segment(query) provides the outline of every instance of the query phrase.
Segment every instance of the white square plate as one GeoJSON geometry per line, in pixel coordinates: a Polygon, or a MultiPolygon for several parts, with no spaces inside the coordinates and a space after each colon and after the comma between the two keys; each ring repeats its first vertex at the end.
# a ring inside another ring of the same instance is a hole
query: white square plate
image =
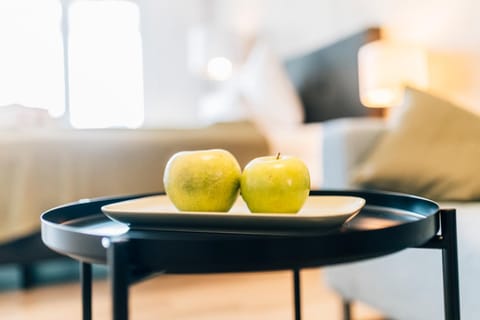
{"type": "Polygon", "coordinates": [[[325,230],[338,227],[358,213],[365,204],[365,200],[359,197],[347,196],[309,196],[301,210],[297,213],[251,213],[240,195],[229,212],[193,212],[179,211],[172,203],[166,195],[157,195],[119,202],[103,206],[102,210],[106,216],[113,220],[129,225],[131,229],[183,230],[198,232],[244,232],[264,230],[282,231],[305,229],[325,230]]]}

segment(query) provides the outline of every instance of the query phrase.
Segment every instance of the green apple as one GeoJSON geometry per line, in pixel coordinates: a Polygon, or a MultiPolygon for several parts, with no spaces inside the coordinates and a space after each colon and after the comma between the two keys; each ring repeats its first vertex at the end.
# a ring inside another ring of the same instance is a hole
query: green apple
{"type": "Polygon", "coordinates": [[[229,151],[221,149],[210,149],[208,150],[182,151],[175,154],[169,159],[166,165],[163,180],[166,193],[169,198],[179,211],[205,211],[228,212],[236,200],[239,192],[241,172],[241,168],[237,160],[229,151]]]}
{"type": "Polygon", "coordinates": [[[241,178],[241,195],[252,213],[296,213],[302,208],[309,194],[310,188],[310,177],[308,168],[303,161],[296,157],[277,154],[277,156],[267,156],[254,159],[247,164],[244,169],[241,178]]]}

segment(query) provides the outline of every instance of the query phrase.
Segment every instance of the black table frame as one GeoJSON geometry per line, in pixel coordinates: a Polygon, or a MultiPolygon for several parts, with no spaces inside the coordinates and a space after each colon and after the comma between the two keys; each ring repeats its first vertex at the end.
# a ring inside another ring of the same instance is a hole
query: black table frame
{"type": "MultiPolygon", "coordinates": [[[[412,246],[403,244],[403,248],[414,247],[442,250],[442,257],[445,319],[452,320],[460,320],[460,302],[458,272],[458,262],[456,224],[456,209],[440,209],[434,214],[425,218],[425,223],[435,224],[440,231],[435,234],[431,234],[427,240],[412,246]]],[[[127,237],[121,235],[102,239],[101,244],[106,252],[106,262],[110,279],[112,306],[112,317],[116,320],[128,320],[128,291],[130,285],[152,274],[152,270],[132,269],[129,264],[129,255],[132,250],[134,243],[127,237]]],[[[66,254],[80,261],[80,270],[83,320],[92,320],[92,262],[95,263],[95,259],[84,259],[83,253],[73,254],[66,254]]],[[[294,290],[294,314],[296,320],[301,320],[300,272],[300,268],[320,265],[316,263],[309,265],[292,263],[294,290]]],[[[369,199],[375,201],[384,195],[391,200],[396,198],[396,194],[352,191],[314,191],[313,194],[325,194],[364,195],[369,199]]],[[[47,246],[53,244],[48,233],[53,224],[43,219],[46,212],[42,217],[42,237],[47,246]]],[[[98,199],[92,203],[98,202],[104,204],[122,200],[135,198],[146,195],[136,195],[127,197],[98,199]]],[[[351,301],[344,301],[344,319],[351,320],[351,301]]],[[[416,201],[414,197],[406,195],[399,195],[401,201],[416,201]]],[[[376,257],[397,251],[389,248],[390,252],[376,253],[370,257],[376,257]]],[[[60,228],[60,237],[65,237],[69,232],[60,228]]],[[[86,242],[93,241],[98,243],[98,238],[86,237],[86,242]]],[[[79,212],[85,209],[77,203],[64,206],[78,206],[79,212]]],[[[408,234],[405,230],[399,236],[408,239],[408,234]]],[[[322,266],[343,261],[326,261],[322,266]]],[[[81,239],[72,237],[72,243],[81,239]]],[[[367,259],[367,256],[363,256],[358,259],[367,259]]],[[[265,267],[263,270],[276,270],[265,267]]],[[[61,253],[61,249],[53,248],[61,253]]],[[[344,262],[357,260],[350,259],[344,262]]],[[[60,210],[56,208],[50,211],[60,210]]],[[[245,271],[249,270],[247,266],[245,271]]]]}
{"type": "MultiPolygon", "coordinates": [[[[459,287],[458,264],[457,234],[456,225],[456,209],[440,209],[441,233],[440,233],[423,245],[415,248],[438,249],[442,250],[443,293],[444,301],[444,314],[446,320],[460,320],[460,298],[459,287]]],[[[343,299],[343,316],[344,320],[352,320],[352,301],[343,299]]]]}

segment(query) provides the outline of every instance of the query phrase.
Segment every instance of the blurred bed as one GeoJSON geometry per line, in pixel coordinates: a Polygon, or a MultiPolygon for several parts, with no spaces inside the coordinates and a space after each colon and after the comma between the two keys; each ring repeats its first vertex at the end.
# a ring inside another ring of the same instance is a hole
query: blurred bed
{"type": "Polygon", "coordinates": [[[248,99],[248,117],[195,129],[87,130],[0,130],[0,204],[2,219],[0,226],[0,263],[18,263],[25,266],[42,259],[52,258],[55,254],[42,245],[39,235],[39,216],[43,211],[56,206],[81,199],[110,195],[149,193],[163,190],[162,179],[165,163],[173,153],[183,150],[214,148],[224,148],[230,150],[243,166],[252,158],[278,151],[297,155],[305,160],[312,173],[312,187],[317,188],[321,186],[321,132],[322,122],[341,117],[367,116],[367,110],[360,104],[358,92],[357,51],[365,43],[379,38],[379,29],[373,28],[358,33],[310,53],[289,59],[284,64],[277,63],[267,51],[259,51],[248,60],[242,91],[248,99]]]}

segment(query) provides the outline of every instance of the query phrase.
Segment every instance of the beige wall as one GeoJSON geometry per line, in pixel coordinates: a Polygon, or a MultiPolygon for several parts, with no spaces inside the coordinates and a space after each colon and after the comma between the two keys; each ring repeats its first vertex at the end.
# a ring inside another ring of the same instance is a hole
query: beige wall
{"type": "Polygon", "coordinates": [[[476,52],[461,53],[437,52],[430,52],[430,71],[431,91],[452,101],[480,115],[480,53],[476,52]]]}
{"type": "Polygon", "coordinates": [[[429,70],[431,91],[473,111],[480,114],[480,20],[478,16],[480,9],[480,2],[475,0],[437,1],[426,0],[422,1],[384,1],[388,3],[397,3],[391,10],[383,13],[385,17],[391,17],[383,22],[385,36],[398,41],[414,43],[426,48],[429,53],[429,70]]]}
{"type": "Polygon", "coordinates": [[[296,0],[217,0],[217,20],[247,34],[257,33],[269,42],[280,55],[285,56],[294,55],[328,43],[348,34],[369,26],[382,26],[385,37],[401,42],[422,46],[428,50],[430,58],[430,72],[431,90],[480,114],[480,20],[477,16],[480,12],[480,1],[476,0],[296,0]]]}

